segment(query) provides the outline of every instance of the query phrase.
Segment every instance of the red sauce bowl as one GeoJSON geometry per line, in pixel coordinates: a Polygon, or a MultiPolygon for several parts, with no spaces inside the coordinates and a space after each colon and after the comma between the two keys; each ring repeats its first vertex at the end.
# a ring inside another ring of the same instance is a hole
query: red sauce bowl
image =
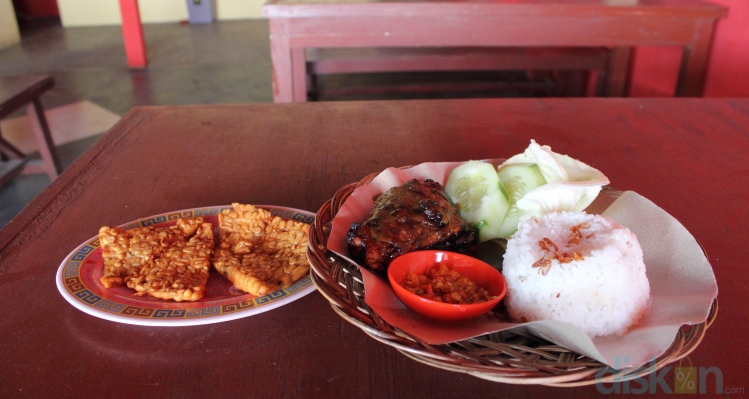
{"type": "Polygon", "coordinates": [[[457,323],[466,322],[484,314],[496,306],[506,294],[507,284],[501,273],[489,264],[463,254],[445,251],[433,250],[423,250],[402,255],[394,259],[389,265],[387,274],[394,292],[407,307],[416,313],[431,320],[446,323],[457,323]],[[418,274],[425,274],[426,270],[438,267],[443,263],[449,268],[464,275],[489,292],[495,298],[489,301],[472,304],[450,304],[432,300],[419,296],[400,285],[397,281],[404,281],[410,270],[418,274]]]}

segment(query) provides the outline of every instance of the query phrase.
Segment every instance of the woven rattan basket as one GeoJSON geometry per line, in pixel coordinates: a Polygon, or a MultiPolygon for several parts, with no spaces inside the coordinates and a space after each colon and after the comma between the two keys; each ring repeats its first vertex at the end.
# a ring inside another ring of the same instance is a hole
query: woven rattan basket
{"type": "MultiPolygon", "coordinates": [[[[378,341],[394,347],[408,357],[431,366],[456,372],[466,373],[480,378],[498,382],[518,384],[536,384],[569,387],[628,380],[646,375],[686,356],[697,347],[717,313],[717,299],[713,304],[706,322],[682,327],[670,348],[654,362],[638,368],[615,370],[597,361],[578,354],[537,337],[514,330],[498,332],[475,338],[443,345],[430,345],[388,324],[366,305],[364,300],[365,294],[361,274],[357,266],[327,250],[327,241],[331,231],[333,218],[348,197],[357,187],[368,183],[378,174],[371,174],[359,182],[347,185],[338,190],[332,199],[326,202],[318,211],[315,223],[310,232],[310,244],[308,256],[313,271],[312,278],[313,282],[339,315],[378,341]]],[[[616,197],[620,192],[605,188],[606,194],[616,197]]]]}

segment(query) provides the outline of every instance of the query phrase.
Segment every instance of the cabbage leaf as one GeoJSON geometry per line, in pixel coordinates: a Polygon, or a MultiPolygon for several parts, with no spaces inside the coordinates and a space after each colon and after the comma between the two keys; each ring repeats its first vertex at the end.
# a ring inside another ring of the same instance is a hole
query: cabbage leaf
{"type": "Polygon", "coordinates": [[[533,217],[540,217],[547,213],[558,211],[582,211],[595,199],[604,185],[609,184],[609,179],[598,170],[571,157],[553,152],[549,146],[541,146],[532,139],[529,147],[522,153],[512,157],[499,166],[498,171],[509,164],[522,164],[535,163],[547,183],[525,193],[516,203],[517,208],[523,213],[519,220],[526,220],[533,217]]]}

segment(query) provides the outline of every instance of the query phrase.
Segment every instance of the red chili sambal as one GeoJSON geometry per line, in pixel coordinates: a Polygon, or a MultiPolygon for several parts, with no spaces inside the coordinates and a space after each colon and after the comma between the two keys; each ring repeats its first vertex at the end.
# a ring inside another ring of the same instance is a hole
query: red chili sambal
{"type": "Polygon", "coordinates": [[[413,271],[409,271],[406,277],[405,281],[399,281],[400,285],[419,296],[432,300],[452,304],[468,304],[485,302],[494,298],[487,290],[483,288],[466,276],[441,264],[440,266],[425,270],[425,274],[417,274],[413,271]]]}

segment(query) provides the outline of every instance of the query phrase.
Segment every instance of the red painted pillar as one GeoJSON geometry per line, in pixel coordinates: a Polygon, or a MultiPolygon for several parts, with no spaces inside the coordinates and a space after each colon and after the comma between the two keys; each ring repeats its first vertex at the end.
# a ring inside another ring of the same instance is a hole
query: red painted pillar
{"type": "Polygon", "coordinates": [[[147,67],[148,63],[144,39],[137,0],[119,0],[122,19],[122,27],[124,43],[128,66],[132,68],[142,68],[147,67]]]}

